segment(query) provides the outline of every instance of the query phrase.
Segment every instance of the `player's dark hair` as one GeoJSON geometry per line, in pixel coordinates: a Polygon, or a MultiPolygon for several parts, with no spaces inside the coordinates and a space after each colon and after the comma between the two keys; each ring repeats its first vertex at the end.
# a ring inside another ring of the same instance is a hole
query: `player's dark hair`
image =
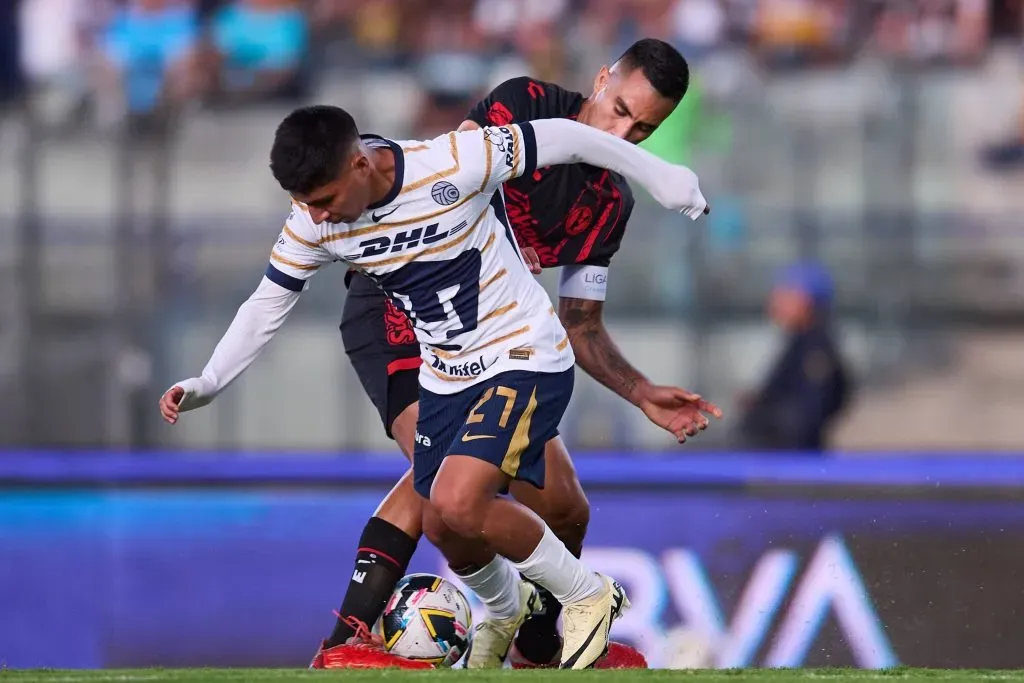
{"type": "Polygon", "coordinates": [[[352,151],[359,136],[358,129],[352,116],[338,106],[316,105],[298,109],[289,114],[279,125],[276,131],[270,157],[270,166],[272,173],[283,189],[291,193],[308,194],[334,180],[352,151]]]}
{"type": "Polygon", "coordinates": [[[685,58],[673,47],[664,41],[652,38],[645,38],[636,42],[623,53],[618,62],[628,73],[639,67],[646,78],[660,95],[678,104],[686,93],[689,85],[689,69],[685,58]]]}

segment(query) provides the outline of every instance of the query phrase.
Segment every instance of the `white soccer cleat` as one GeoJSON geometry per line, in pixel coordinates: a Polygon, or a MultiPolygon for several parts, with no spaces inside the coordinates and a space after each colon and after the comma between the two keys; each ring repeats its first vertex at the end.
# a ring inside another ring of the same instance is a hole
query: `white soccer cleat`
{"type": "Polygon", "coordinates": [[[563,641],[561,669],[584,669],[592,667],[596,661],[604,655],[608,648],[611,625],[630,605],[622,586],[606,576],[598,575],[603,585],[602,590],[582,600],[565,605],[562,613],[563,625],[563,641]]]}
{"type": "Polygon", "coordinates": [[[476,628],[467,653],[465,665],[467,669],[499,669],[503,667],[516,633],[525,620],[542,608],[542,601],[535,585],[526,581],[520,581],[518,587],[520,606],[519,612],[513,617],[504,619],[490,618],[483,620],[476,628]]]}

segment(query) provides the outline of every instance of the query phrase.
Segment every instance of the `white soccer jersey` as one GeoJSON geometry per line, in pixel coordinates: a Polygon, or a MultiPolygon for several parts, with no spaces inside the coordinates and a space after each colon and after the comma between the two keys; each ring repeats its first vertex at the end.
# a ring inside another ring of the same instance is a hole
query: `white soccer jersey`
{"type": "Polygon", "coordinates": [[[499,188],[508,179],[534,172],[537,156],[533,128],[528,124],[451,133],[426,142],[395,142],[364,135],[365,145],[390,147],[395,155],[395,183],[390,193],[351,224],[314,223],[304,206],[296,203],[272,252],[266,278],[297,293],[320,267],[333,261],[343,261],[372,278],[410,318],[422,348],[421,386],[438,394],[452,394],[505,371],[561,372],[575,363],[571,345],[545,291],[525,266],[507,221],[499,188]]]}

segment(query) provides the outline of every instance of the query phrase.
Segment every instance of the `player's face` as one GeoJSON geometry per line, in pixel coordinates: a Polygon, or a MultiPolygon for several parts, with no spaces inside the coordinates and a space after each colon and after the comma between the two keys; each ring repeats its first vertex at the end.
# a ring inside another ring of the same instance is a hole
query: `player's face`
{"type": "Polygon", "coordinates": [[[644,141],[675,109],[675,103],[657,92],[643,74],[642,69],[635,69],[624,74],[621,67],[616,65],[611,68],[603,67],[596,78],[585,123],[635,144],[644,141]]]}
{"type": "Polygon", "coordinates": [[[773,321],[780,327],[787,330],[799,329],[807,324],[813,315],[813,303],[810,297],[804,292],[798,289],[783,287],[777,287],[773,291],[769,300],[769,313],[773,321]]]}
{"type": "Polygon", "coordinates": [[[342,170],[334,180],[305,195],[296,194],[294,198],[307,206],[310,215],[315,223],[350,223],[356,221],[365,211],[371,202],[370,194],[371,186],[369,181],[372,168],[366,155],[359,150],[344,165],[342,170]]]}

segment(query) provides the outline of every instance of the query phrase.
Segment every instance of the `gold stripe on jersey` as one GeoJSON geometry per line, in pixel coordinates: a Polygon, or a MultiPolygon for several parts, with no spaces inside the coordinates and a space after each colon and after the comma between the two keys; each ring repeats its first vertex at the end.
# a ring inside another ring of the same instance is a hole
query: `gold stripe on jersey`
{"type": "Polygon", "coordinates": [[[377,267],[399,263],[406,263],[430,255],[443,252],[461,243],[473,233],[490,209],[489,204],[468,229],[461,232],[458,237],[446,243],[431,247],[415,253],[381,260],[372,262],[365,262],[360,265],[364,268],[369,269],[377,267]]]}
{"type": "Polygon", "coordinates": [[[569,344],[569,338],[567,335],[563,340],[556,345],[556,350],[560,352],[569,344]]]}
{"type": "Polygon", "coordinates": [[[495,282],[508,274],[508,272],[506,269],[502,268],[499,272],[480,285],[480,291],[482,291],[495,282]]]}
{"type": "Polygon", "coordinates": [[[463,204],[473,199],[480,192],[474,191],[456,203],[432,213],[405,220],[370,226],[354,230],[333,233],[324,237],[319,241],[319,245],[338,240],[359,237],[384,231],[395,228],[417,223],[425,222],[459,208],[463,204]]]}
{"type": "Polygon", "coordinates": [[[549,308],[549,314],[551,315],[555,315],[555,310],[553,306],[552,306],[550,307],[549,308]]]}
{"type": "Polygon", "coordinates": [[[431,347],[431,352],[445,360],[452,360],[464,356],[474,354],[484,349],[530,331],[530,325],[526,325],[507,334],[488,341],[483,344],[468,350],[461,351],[457,353],[450,353],[438,348],[431,347]]]}
{"type": "Polygon", "coordinates": [[[487,251],[492,245],[496,236],[493,232],[483,246],[481,247],[480,252],[483,253],[487,251]]]}
{"type": "Polygon", "coordinates": [[[308,248],[315,249],[319,248],[320,244],[306,240],[295,233],[285,224],[283,231],[286,236],[296,242],[308,248]]]}
{"type": "Polygon", "coordinates": [[[505,306],[496,309],[478,320],[478,324],[486,321],[503,315],[516,308],[517,308],[518,304],[515,300],[513,302],[505,306]]]}
{"type": "Polygon", "coordinates": [[[428,150],[430,145],[424,144],[417,145],[408,147],[403,147],[402,150],[405,153],[411,153],[428,150]]]}
{"type": "Polygon", "coordinates": [[[513,138],[513,162],[512,169],[513,173],[518,169],[520,160],[521,146],[519,138],[518,127],[512,126],[508,129],[512,132],[513,138]]]}
{"type": "Polygon", "coordinates": [[[434,182],[448,177],[457,174],[461,168],[459,159],[455,133],[449,133],[450,152],[455,162],[454,166],[446,170],[434,174],[405,186],[401,189],[400,194],[404,194],[408,192],[413,191],[434,182]]]}
{"type": "Polygon", "coordinates": [[[270,255],[271,259],[285,265],[298,270],[310,271],[311,270],[316,270],[321,266],[318,264],[302,264],[291,260],[279,255],[273,250],[270,255]]]}
{"type": "Polygon", "coordinates": [[[492,170],[492,146],[489,141],[485,139],[484,143],[486,158],[485,170],[486,170],[483,182],[480,189],[482,193],[487,186],[492,170]]]}

